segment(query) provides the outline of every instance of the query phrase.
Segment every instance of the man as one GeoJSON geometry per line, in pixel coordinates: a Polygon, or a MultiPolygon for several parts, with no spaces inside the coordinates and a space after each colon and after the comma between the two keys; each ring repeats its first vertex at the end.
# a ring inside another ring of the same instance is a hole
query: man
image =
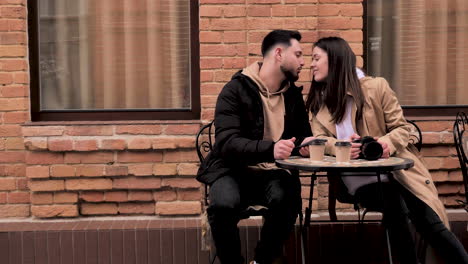
{"type": "Polygon", "coordinates": [[[201,165],[197,177],[199,181],[210,185],[208,216],[218,256],[222,263],[244,263],[241,254],[239,232],[237,226],[240,219],[239,213],[250,204],[261,204],[268,208],[258,244],[255,251],[255,263],[270,263],[282,254],[282,247],[294,225],[297,215],[301,209],[300,182],[297,174],[278,168],[274,165],[274,159],[287,159],[292,153],[298,156],[298,152],[294,147],[299,145],[305,137],[310,136],[311,132],[300,88],[294,85],[304,64],[303,54],[300,45],[301,35],[298,31],[276,30],[269,33],[264,39],[262,45],[263,61],[254,63],[241,71],[237,72],[221,91],[217,101],[215,113],[215,142],[214,149],[201,165]]]}

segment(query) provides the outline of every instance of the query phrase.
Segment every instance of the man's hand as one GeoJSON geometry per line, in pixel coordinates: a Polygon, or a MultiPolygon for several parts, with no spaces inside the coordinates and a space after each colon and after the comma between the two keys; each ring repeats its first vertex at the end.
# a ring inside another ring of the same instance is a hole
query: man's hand
{"type": "Polygon", "coordinates": [[[354,140],[362,138],[358,135],[356,134],[352,134],[354,135],[351,135],[350,140],[352,144],[350,154],[350,158],[352,159],[356,159],[358,158],[361,151],[360,150],[361,144],[359,143],[353,143],[354,140]]]}
{"type": "Polygon", "coordinates": [[[293,136],[293,138],[286,140],[280,140],[274,144],[274,158],[277,159],[286,159],[290,156],[292,151],[295,146],[294,143],[296,139],[293,136]]]}
{"type": "MultiPolygon", "coordinates": [[[[309,151],[309,147],[307,146],[300,148],[299,153],[304,157],[308,157],[310,155],[309,151]]],[[[304,139],[303,142],[304,144],[304,142],[308,142],[316,138],[314,137],[308,137],[304,139]]]]}
{"type": "Polygon", "coordinates": [[[373,138],[375,139],[380,143],[383,149],[383,153],[381,158],[382,158],[386,159],[390,157],[390,149],[387,143],[384,142],[379,140],[379,138],[373,138]]]}

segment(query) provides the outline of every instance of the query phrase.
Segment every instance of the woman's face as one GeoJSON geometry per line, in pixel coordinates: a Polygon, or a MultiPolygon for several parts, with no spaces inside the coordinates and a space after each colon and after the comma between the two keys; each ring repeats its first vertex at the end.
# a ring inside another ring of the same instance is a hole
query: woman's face
{"type": "Polygon", "coordinates": [[[313,79],[317,82],[321,82],[325,80],[327,78],[328,74],[328,57],[326,52],[322,49],[318,47],[314,47],[313,50],[311,67],[312,71],[313,79]]]}

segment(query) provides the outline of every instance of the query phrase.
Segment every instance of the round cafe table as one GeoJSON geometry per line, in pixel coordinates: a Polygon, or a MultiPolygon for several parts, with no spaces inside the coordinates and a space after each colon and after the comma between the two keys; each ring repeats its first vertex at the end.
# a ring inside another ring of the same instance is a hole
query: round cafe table
{"type": "MultiPolygon", "coordinates": [[[[360,177],[360,175],[342,175],[342,173],[355,172],[366,172],[365,176],[369,176],[369,172],[372,172],[377,178],[380,185],[381,183],[381,174],[391,174],[392,172],[397,170],[408,169],[414,166],[414,161],[410,159],[391,157],[387,159],[382,159],[371,161],[361,159],[351,160],[350,162],[342,163],[337,163],[335,157],[329,156],[325,156],[322,161],[312,161],[308,158],[298,157],[294,156],[284,160],[276,160],[276,165],[281,168],[293,170],[298,170],[312,172],[311,178],[310,195],[309,193],[308,207],[305,208],[305,220],[302,219],[302,212],[300,215],[300,225],[302,238],[302,260],[304,264],[305,262],[304,250],[307,236],[306,230],[310,225],[310,219],[312,211],[312,204],[314,184],[319,172],[327,172],[329,176],[332,175],[350,177],[360,177]]],[[[389,263],[392,263],[392,255],[388,236],[388,232],[386,229],[387,242],[389,257],[389,263]]],[[[383,192],[381,192],[381,201],[384,201],[383,192]]],[[[334,215],[334,219],[336,220],[336,215],[334,215]]],[[[333,218],[331,214],[329,218],[333,218]]]]}

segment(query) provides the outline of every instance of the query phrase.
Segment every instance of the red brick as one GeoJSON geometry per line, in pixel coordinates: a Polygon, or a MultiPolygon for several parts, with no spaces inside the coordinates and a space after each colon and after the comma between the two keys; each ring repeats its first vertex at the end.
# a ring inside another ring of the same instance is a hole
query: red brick
{"type": "Polygon", "coordinates": [[[71,180],[66,180],[65,185],[66,189],[69,190],[107,190],[112,189],[112,180],[110,179],[69,179],[71,180]]]}
{"type": "Polygon", "coordinates": [[[457,194],[460,192],[460,188],[459,185],[449,184],[438,184],[437,187],[438,192],[442,195],[447,194],[457,194]]]}
{"type": "Polygon", "coordinates": [[[25,85],[8,85],[10,86],[3,87],[0,89],[2,97],[6,98],[17,97],[25,97],[29,95],[29,91],[25,85]]]}
{"type": "Polygon", "coordinates": [[[74,150],[77,151],[95,151],[98,149],[96,140],[75,140],[74,143],[74,150]]]}
{"type": "Polygon", "coordinates": [[[118,162],[129,163],[137,163],[154,162],[158,162],[162,161],[162,153],[158,152],[149,152],[141,153],[123,152],[119,152],[117,155],[117,160],[118,162]]]}
{"type": "Polygon", "coordinates": [[[8,20],[9,31],[26,31],[26,20],[20,19],[22,20],[13,19],[15,20],[8,20]]]}
{"type": "Polygon", "coordinates": [[[26,168],[26,176],[31,179],[38,178],[49,178],[50,174],[49,173],[49,166],[30,166],[26,168]]]}
{"type": "Polygon", "coordinates": [[[206,108],[207,107],[215,107],[217,99],[217,96],[209,95],[202,95],[201,97],[201,101],[202,107],[206,108]]]}
{"type": "Polygon", "coordinates": [[[203,82],[208,82],[213,81],[213,72],[211,71],[200,71],[200,81],[203,82]]]}
{"type": "Polygon", "coordinates": [[[113,184],[113,188],[116,189],[157,189],[161,187],[161,179],[152,177],[136,177],[138,178],[133,177],[129,178],[118,179],[114,179],[113,184]]]}
{"type": "Polygon", "coordinates": [[[16,84],[28,84],[29,82],[29,74],[25,72],[17,72],[13,74],[13,82],[16,84]]]}
{"type": "Polygon", "coordinates": [[[52,204],[53,202],[53,193],[32,193],[31,196],[31,200],[32,204],[36,205],[45,204],[52,204]]]}
{"type": "Polygon", "coordinates": [[[276,28],[282,28],[283,26],[283,18],[261,18],[255,17],[257,18],[249,18],[247,21],[247,29],[252,30],[272,30],[276,28]]]}
{"type": "Polygon", "coordinates": [[[21,165],[13,164],[9,164],[7,165],[0,165],[0,176],[15,177],[26,177],[26,166],[22,164],[21,165]]]}
{"type": "Polygon", "coordinates": [[[245,0],[200,0],[199,3],[203,5],[204,4],[244,4],[245,2],[245,0]]]}
{"type": "Polygon", "coordinates": [[[10,137],[17,136],[21,135],[21,127],[18,125],[0,125],[0,137],[10,137]]]}
{"type": "Polygon", "coordinates": [[[28,99],[26,98],[1,98],[0,101],[0,110],[3,111],[23,111],[28,109],[29,105],[28,99]]]}
{"type": "Polygon", "coordinates": [[[424,132],[422,133],[423,137],[423,140],[424,144],[437,144],[441,142],[441,135],[438,133],[428,133],[424,132]]]}
{"type": "Polygon", "coordinates": [[[188,125],[167,125],[164,130],[165,134],[170,135],[195,135],[198,131],[200,129],[200,125],[198,124],[192,124],[188,125]]]}
{"type": "Polygon", "coordinates": [[[106,166],[105,171],[105,175],[108,176],[126,176],[129,174],[128,171],[128,167],[126,166],[106,166]]]}
{"type": "Polygon", "coordinates": [[[340,32],[341,37],[348,41],[349,42],[362,42],[363,40],[363,34],[362,30],[347,30],[349,31],[344,31],[340,32]]]}
{"type": "Polygon", "coordinates": [[[218,94],[221,90],[223,86],[222,84],[216,83],[203,83],[201,86],[201,94],[204,95],[218,95],[218,94]]]}
{"type": "Polygon", "coordinates": [[[30,193],[28,192],[12,192],[8,193],[8,203],[11,204],[29,204],[30,202],[30,193]]]}
{"type": "Polygon", "coordinates": [[[153,199],[153,195],[151,191],[130,191],[128,194],[128,200],[131,201],[152,201],[153,199]]]}
{"type": "Polygon", "coordinates": [[[128,143],[128,149],[131,150],[148,150],[152,148],[152,139],[150,138],[133,138],[135,139],[130,139],[128,143]]]}
{"type": "Polygon", "coordinates": [[[7,193],[5,192],[1,192],[0,195],[0,204],[6,204],[7,202],[7,193]]]}
{"type": "Polygon", "coordinates": [[[180,188],[199,188],[201,184],[194,178],[166,178],[162,180],[162,186],[164,187],[169,186],[167,187],[180,188]]]}
{"type": "Polygon", "coordinates": [[[63,135],[64,127],[62,126],[33,126],[27,127],[27,126],[22,128],[23,130],[23,136],[27,137],[28,136],[36,136],[34,137],[41,136],[59,136],[63,135]]]}
{"type": "Polygon", "coordinates": [[[6,138],[5,143],[5,149],[8,150],[21,150],[25,149],[24,143],[24,139],[22,137],[20,138],[10,137],[11,138],[6,138]]]}
{"type": "Polygon", "coordinates": [[[72,151],[73,149],[73,141],[71,140],[49,140],[48,143],[48,149],[52,151],[72,151]]]}
{"type": "Polygon", "coordinates": [[[441,143],[446,144],[453,144],[454,142],[453,134],[451,133],[441,133],[441,143]]]}
{"type": "Polygon", "coordinates": [[[76,167],[76,176],[92,177],[96,177],[103,176],[104,174],[104,165],[86,165],[84,166],[80,166],[76,167]]]}
{"type": "Polygon", "coordinates": [[[196,175],[199,167],[198,164],[192,163],[182,163],[178,165],[177,170],[177,174],[180,175],[185,175],[189,176],[196,175]]]}
{"type": "Polygon", "coordinates": [[[441,168],[446,169],[455,169],[460,168],[460,166],[458,158],[454,157],[447,157],[442,159],[442,164],[441,168]]]}
{"type": "Polygon", "coordinates": [[[199,201],[203,198],[202,195],[202,194],[199,189],[192,190],[188,189],[190,190],[177,190],[177,198],[178,200],[187,201],[199,201]]]}
{"type": "Polygon", "coordinates": [[[65,163],[87,163],[91,164],[102,163],[109,163],[114,161],[114,157],[113,153],[105,152],[80,153],[68,152],[69,153],[65,153],[65,157],[64,159],[65,163]]]}
{"type": "Polygon", "coordinates": [[[189,201],[186,201],[182,202],[157,202],[156,205],[156,214],[163,215],[196,215],[201,213],[201,203],[199,202],[189,201]]]}
{"type": "Polygon", "coordinates": [[[114,203],[107,203],[97,204],[87,203],[83,203],[81,207],[81,213],[84,215],[114,215],[118,213],[117,205],[114,203]]]}
{"type": "MultiPolygon", "coordinates": [[[[14,59],[10,60],[5,60],[1,62],[1,70],[4,71],[24,71],[28,69],[28,65],[26,60],[20,59],[14,59]]],[[[6,44],[5,42],[15,41],[13,42],[15,43],[8,43],[11,44],[27,44],[25,43],[20,43],[20,42],[25,40],[27,36],[23,33],[1,33],[0,36],[2,44],[6,44]]]]}
{"type": "Polygon", "coordinates": [[[340,6],[342,5],[334,4],[322,4],[318,5],[318,13],[317,11],[318,16],[338,16],[340,12],[340,6]]]}
{"type": "Polygon", "coordinates": [[[39,191],[59,191],[64,190],[64,181],[62,180],[40,180],[42,181],[36,180],[32,180],[28,182],[28,186],[30,190],[34,192],[39,191]]]}
{"type": "Polygon", "coordinates": [[[457,170],[455,171],[451,171],[448,173],[448,177],[450,180],[451,181],[461,181],[459,182],[463,181],[463,176],[461,170],[457,170]]]}
{"type": "Polygon", "coordinates": [[[200,43],[221,43],[222,39],[222,33],[220,32],[213,32],[207,31],[203,31],[201,32],[200,33],[200,43]]]}
{"type": "Polygon", "coordinates": [[[80,195],[80,199],[81,199],[88,202],[101,202],[105,200],[104,197],[104,193],[102,192],[97,192],[91,191],[93,192],[81,192],[80,195]]]}
{"type": "Polygon", "coordinates": [[[155,204],[153,203],[121,203],[123,204],[119,204],[119,206],[118,210],[120,214],[151,214],[151,215],[155,213],[155,204]]]}
{"type": "Polygon", "coordinates": [[[421,154],[426,157],[448,156],[449,156],[450,152],[450,150],[448,146],[435,146],[433,147],[425,147],[421,149],[421,154]]]}
{"type": "Polygon", "coordinates": [[[224,33],[224,37],[223,39],[224,43],[245,43],[246,41],[246,33],[243,31],[227,31],[225,32],[224,33]]]}
{"type": "Polygon", "coordinates": [[[126,191],[114,191],[110,192],[105,192],[105,201],[118,202],[123,202],[128,201],[128,195],[126,191]]]}
{"type": "Polygon", "coordinates": [[[248,0],[247,3],[250,4],[278,4],[282,1],[280,0],[248,0]]]}
{"type": "Polygon", "coordinates": [[[271,6],[267,5],[249,5],[247,11],[248,16],[253,17],[270,17],[271,15],[271,6]]]}
{"type": "Polygon", "coordinates": [[[224,18],[220,19],[216,18],[214,18],[210,20],[209,30],[242,30],[246,28],[246,19],[244,18],[230,18],[228,19],[224,18]]]}
{"type": "Polygon", "coordinates": [[[238,17],[245,17],[246,15],[246,7],[242,5],[238,6],[232,5],[224,5],[223,8],[223,14],[225,18],[238,17]]]}
{"type": "Polygon", "coordinates": [[[39,218],[65,217],[74,217],[78,216],[78,210],[77,205],[70,205],[66,204],[68,205],[43,205],[37,206],[39,205],[32,206],[32,215],[39,218]]]}
{"type": "Polygon", "coordinates": [[[320,3],[358,3],[364,1],[362,0],[320,0],[320,3]]]}
{"type": "Polygon", "coordinates": [[[24,7],[18,7],[8,6],[6,7],[1,7],[0,9],[0,13],[3,19],[4,18],[25,18],[26,16],[26,8],[24,7]]]}
{"type": "Polygon", "coordinates": [[[126,149],[126,141],[122,139],[105,139],[107,140],[102,140],[101,144],[100,149],[107,150],[122,150],[126,149]]]}
{"type": "Polygon", "coordinates": [[[116,134],[123,134],[142,135],[154,135],[161,134],[162,130],[162,129],[161,125],[129,125],[127,126],[117,126],[116,129],[116,134]]]}
{"type": "Polygon", "coordinates": [[[162,190],[158,191],[154,191],[153,193],[153,196],[155,201],[174,201],[177,199],[177,195],[175,191],[173,190],[162,190]]]}
{"type": "Polygon", "coordinates": [[[299,17],[308,17],[312,16],[317,15],[317,9],[318,11],[317,5],[300,5],[296,7],[296,16],[299,17]]]}
{"type": "Polygon", "coordinates": [[[65,192],[59,192],[54,194],[54,203],[57,204],[74,203],[78,202],[78,195],[77,193],[65,192]]]}
{"type": "MultiPolygon", "coordinates": [[[[273,5],[272,8],[271,13],[273,17],[291,17],[296,15],[296,9],[294,6],[280,5],[273,5]]],[[[310,15],[312,15],[311,13],[310,15]]],[[[257,40],[256,42],[258,42],[257,40]]]]}
{"type": "Polygon", "coordinates": [[[223,67],[226,69],[230,69],[232,68],[237,69],[241,69],[246,67],[246,59],[244,58],[226,58],[224,59],[223,60],[223,67]]]}
{"type": "Polygon", "coordinates": [[[349,4],[347,5],[342,5],[340,6],[341,10],[340,12],[342,16],[353,16],[362,17],[363,15],[363,8],[362,4],[349,4]]]}
{"type": "Polygon", "coordinates": [[[65,132],[66,135],[75,136],[109,136],[113,135],[113,127],[111,126],[73,126],[71,127],[66,127],[65,132]]]}
{"type": "Polygon", "coordinates": [[[12,84],[13,82],[13,74],[9,73],[0,73],[0,84],[5,85],[12,84]]]}
{"type": "Polygon", "coordinates": [[[59,164],[63,163],[64,160],[63,153],[59,153],[41,152],[27,152],[26,155],[26,164],[39,164],[37,165],[44,164],[59,164]]]}
{"type": "Polygon", "coordinates": [[[25,57],[27,53],[26,52],[26,47],[24,46],[1,46],[0,49],[0,57],[5,57],[9,58],[18,57],[25,57]]]}
{"type": "Polygon", "coordinates": [[[160,163],[154,165],[153,174],[153,175],[162,176],[176,175],[177,173],[177,164],[168,164],[160,163]]]}
{"type": "Polygon", "coordinates": [[[418,127],[422,130],[420,131],[429,132],[436,132],[451,131],[453,126],[453,121],[419,121],[421,122],[417,122],[418,127]]]}
{"type": "Polygon", "coordinates": [[[339,17],[338,17],[319,17],[318,22],[318,27],[321,29],[362,29],[362,18],[339,17]]]}
{"type": "Polygon", "coordinates": [[[159,138],[155,138],[152,143],[152,148],[155,149],[159,150],[162,149],[176,149],[177,147],[177,141],[175,137],[157,137],[159,138]]]}
{"type": "Polygon", "coordinates": [[[133,164],[128,166],[128,173],[129,175],[140,176],[151,176],[153,173],[153,164],[133,164]]]}
{"type": "Polygon", "coordinates": [[[222,15],[222,8],[219,6],[213,6],[201,5],[200,8],[199,13],[200,17],[221,17],[222,15]]]}
{"type": "Polygon", "coordinates": [[[169,163],[172,162],[196,162],[199,160],[195,150],[191,150],[189,151],[183,150],[169,151],[169,150],[164,153],[164,161],[169,163]]]}
{"type": "Polygon", "coordinates": [[[75,167],[68,165],[52,165],[50,169],[50,176],[53,177],[73,177],[76,175],[75,171],[75,167]]]}
{"type": "Polygon", "coordinates": [[[29,191],[28,184],[28,179],[26,178],[18,178],[16,181],[17,190],[25,190],[29,191]]]}
{"type": "Polygon", "coordinates": [[[202,110],[201,116],[202,118],[200,119],[205,120],[213,120],[214,118],[214,109],[204,109],[205,110],[202,110]]]}
{"type": "Polygon", "coordinates": [[[16,190],[16,179],[12,178],[0,178],[0,190],[4,191],[9,190],[16,190]]]}
{"type": "Polygon", "coordinates": [[[201,58],[200,61],[200,68],[203,69],[217,69],[221,68],[223,63],[222,59],[218,58],[201,58]]]}
{"type": "Polygon", "coordinates": [[[440,171],[431,171],[431,175],[434,182],[444,182],[449,180],[448,176],[448,172],[447,171],[443,171],[439,170],[440,171]]]}
{"type": "Polygon", "coordinates": [[[30,205],[20,205],[16,204],[18,205],[0,205],[0,216],[1,218],[12,217],[29,217],[30,215],[30,205]]]}

